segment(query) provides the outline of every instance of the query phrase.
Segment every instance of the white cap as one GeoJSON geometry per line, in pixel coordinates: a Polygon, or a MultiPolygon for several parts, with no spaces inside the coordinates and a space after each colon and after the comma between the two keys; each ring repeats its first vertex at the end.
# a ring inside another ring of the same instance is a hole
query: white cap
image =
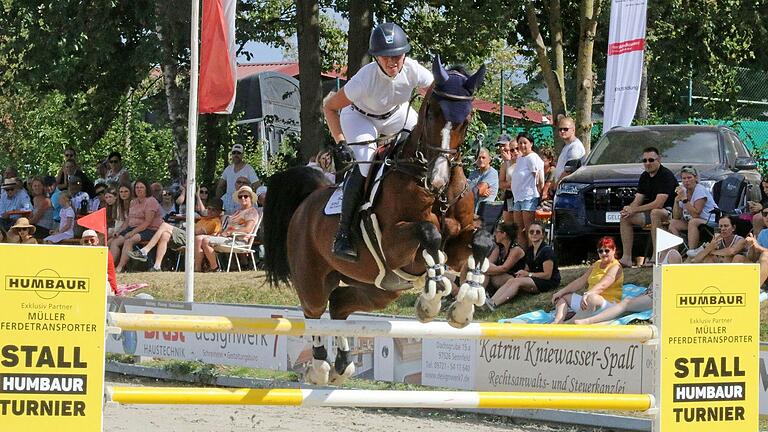
{"type": "Polygon", "coordinates": [[[98,234],[93,230],[89,229],[84,231],[81,237],[83,238],[94,237],[98,237],[98,234]]]}
{"type": "Polygon", "coordinates": [[[241,144],[234,144],[231,149],[231,152],[236,152],[243,153],[244,151],[243,145],[241,144]]]}
{"type": "Polygon", "coordinates": [[[257,188],[255,192],[257,196],[257,197],[267,192],[267,187],[262,185],[257,188]]]}

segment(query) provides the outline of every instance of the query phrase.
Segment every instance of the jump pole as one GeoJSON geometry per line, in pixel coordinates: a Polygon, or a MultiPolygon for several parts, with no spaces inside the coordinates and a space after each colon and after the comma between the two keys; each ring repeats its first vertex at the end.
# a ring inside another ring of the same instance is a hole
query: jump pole
{"type": "Polygon", "coordinates": [[[253,405],[380,408],[437,408],[560,409],[636,411],[647,411],[655,406],[655,397],[649,394],[611,394],[512,392],[360,390],[269,389],[245,389],[150,387],[112,387],[107,389],[106,396],[107,401],[123,404],[177,404],[200,405],[253,405]]]}
{"type": "Polygon", "coordinates": [[[622,326],[605,326],[583,325],[554,326],[550,324],[522,324],[472,323],[461,329],[455,328],[444,322],[421,323],[416,321],[308,320],[277,318],[245,318],[216,316],[162,315],[109,312],[108,325],[116,331],[125,330],[146,331],[213,332],[221,333],[264,334],[295,336],[334,336],[403,338],[508,339],[512,338],[582,340],[618,340],[645,343],[658,337],[656,327],[652,325],[622,326]]]}

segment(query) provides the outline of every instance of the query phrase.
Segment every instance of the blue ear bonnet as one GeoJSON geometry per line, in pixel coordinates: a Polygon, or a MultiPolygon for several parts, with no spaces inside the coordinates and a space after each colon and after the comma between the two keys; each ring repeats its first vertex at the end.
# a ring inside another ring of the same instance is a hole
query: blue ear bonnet
{"type": "MultiPolygon", "coordinates": [[[[455,125],[463,123],[469,115],[472,109],[472,102],[469,100],[451,100],[439,95],[435,95],[444,117],[448,121],[455,125]]],[[[440,85],[434,87],[441,92],[452,95],[465,96],[471,96],[471,94],[463,85],[468,79],[461,74],[455,71],[450,71],[448,80],[440,85]]]]}
{"type": "Polygon", "coordinates": [[[472,76],[468,77],[455,70],[447,71],[441,62],[439,56],[436,55],[433,60],[432,70],[435,80],[435,84],[434,88],[438,93],[433,92],[433,95],[437,100],[445,119],[453,124],[459,124],[464,122],[470,114],[472,107],[471,97],[482,83],[486,70],[484,65],[472,76]],[[460,99],[451,98],[450,96],[458,96],[460,99]]]}

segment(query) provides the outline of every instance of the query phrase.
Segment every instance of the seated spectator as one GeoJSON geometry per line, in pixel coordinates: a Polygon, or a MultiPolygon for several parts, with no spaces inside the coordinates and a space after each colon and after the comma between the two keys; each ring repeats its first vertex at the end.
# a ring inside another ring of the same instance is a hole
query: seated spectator
{"type": "MultiPolygon", "coordinates": [[[[244,176],[239,176],[235,181],[235,191],[239,190],[243,186],[250,186],[251,183],[248,177],[244,176]]],[[[236,211],[240,208],[239,203],[235,203],[239,205],[234,207],[232,211],[228,212],[227,209],[227,201],[232,201],[232,198],[224,196],[220,198],[225,202],[224,207],[225,213],[230,214],[236,211]]]]}
{"type": "Polygon", "coordinates": [[[557,184],[554,164],[555,160],[553,151],[549,149],[543,149],[538,152],[544,164],[544,182],[541,193],[541,201],[539,205],[539,208],[545,211],[551,211],[557,184]]]}
{"type": "Polygon", "coordinates": [[[544,228],[540,222],[534,220],[529,228],[528,233],[530,246],[526,250],[525,258],[526,268],[515,273],[515,278],[510,279],[496,291],[492,298],[486,300],[486,306],[491,310],[507,302],[516,296],[520,290],[532,293],[537,293],[549,291],[557,287],[561,280],[554,250],[544,242],[544,228]]]}
{"type": "Polygon", "coordinates": [[[172,215],[176,213],[176,203],[173,194],[168,190],[164,190],[161,192],[160,211],[161,218],[165,219],[167,216],[172,215]]]}
{"type": "Polygon", "coordinates": [[[62,191],[58,196],[58,202],[61,209],[59,216],[60,221],[58,229],[51,231],[49,236],[46,237],[42,240],[46,243],[53,244],[61,242],[63,240],[74,238],[74,233],[75,213],[71,205],[71,194],[67,191],[62,191]]]}
{"type": "Polygon", "coordinates": [[[117,272],[122,272],[127,264],[129,258],[127,253],[133,249],[134,245],[142,241],[149,241],[162,223],[162,219],[159,212],[159,205],[157,201],[148,195],[148,189],[146,183],[138,179],[134,184],[133,192],[135,197],[131,202],[128,214],[127,226],[121,226],[121,230],[112,241],[110,245],[110,249],[115,260],[117,260],[116,269],[117,272]]]}
{"type": "MultiPolygon", "coordinates": [[[[243,234],[251,234],[259,221],[261,214],[254,204],[257,197],[250,186],[244,185],[239,188],[235,193],[233,199],[240,202],[240,208],[233,215],[229,217],[227,228],[218,236],[201,235],[198,240],[196,235],[196,248],[199,247],[195,252],[195,271],[202,271],[202,259],[205,258],[209,266],[209,272],[220,271],[216,260],[214,246],[233,242],[232,236],[236,233],[243,234]]],[[[242,243],[247,243],[249,239],[241,235],[242,243]]]]}
{"type": "Polygon", "coordinates": [[[745,252],[746,242],[744,238],[735,233],[736,221],[736,217],[725,215],[719,219],[718,224],[720,232],[715,234],[711,242],[706,245],[697,255],[690,260],[691,263],[731,263],[746,262],[745,252]]]}
{"type": "Polygon", "coordinates": [[[37,244],[38,242],[33,236],[36,230],[35,226],[31,224],[27,218],[22,217],[17,219],[15,224],[11,227],[6,239],[6,243],[23,244],[37,244]]]}
{"type": "Polygon", "coordinates": [[[19,187],[16,178],[4,178],[2,188],[4,194],[0,199],[0,229],[7,231],[21,216],[18,211],[32,211],[32,206],[28,194],[19,187]]]}
{"type": "MultiPolygon", "coordinates": [[[[653,294],[652,287],[648,287],[644,293],[636,297],[630,297],[622,299],[618,304],[604,309],[593,316],[573,320],[574,324],[594,324],[609,321],[621,316],[627,312],[641,312],[653,308],[653,294]]],[[[676,249],[670,248],[661,252],[659,264],[663,265],[668,264],[678,264],[682,263],[682,258],[676,249]]]]}
{"type": "Polygon", "coordinates": [[[88,214],[88,210],[90,202],[90,198],[88,194],[82,190],[82,180],[76,176],[70,176],[68,180],[68,190],[71,197],[71,204],[76,214],[83,215],[88,214]]]}
{"type": "Polygon", "coordinates": [[[488,269],[485,273],[485,281],[487,294],[492,295],[500,287],[509,280],[514,278],[517,271],[524,269],[525,265],[525,252],[515,241],[518,230],[517,226],[513,223],[504,223],[499,225],[495,233],[495,245],[488,258],[490,263],[488,269]]]}
{"type": "Polygon", "coordinates": [[[109,166],[106,176],[107,182],[114,185],[130,184],[130,176],[128,171],[122,166],[122,157],[120,153],[116,151],[112,151],[107,159],[109,166]]]}
{"type": "Polygon", "coordinates": [[[107,190],[107,185],[104,183],[97,183],[94,187],[94,196],[89,200],[88,209],[88,213],[94,212],[102,208],[106,208],[107,204],[105,199],[105,195],[107,190]]]}
{"type": "Polygon", "coordinates": [[[41,240],[50,234],[50,230],[54,228],[53,212],[54,212],[51,201],[47,194],[43,179],[39,177],[35,177],[31,182],[33,211],[29,218],[29,223],[35,225],[34,235],[36,239],[41,240]]]}
{"type": "Polygon", "coordinates": [[[491,157],[487,148],[480,148],[476,162],[477,169],[471,172],[467,178],[468,186],[473,192],[475,199],[475,214],[477,214],[480,202],[491,202],[495,201],[499,187],[499,178],[497,170],[491,166],[491,157]]]}
{"type": "Polygon", "coordinates": [[[321,151],[311,158],[307,164],[307,166],[315,169],[323,173],[327,183],[331,185],[336,183],[334,163],[330,151],[321,151]]]}
{"type": "Polygon", "coordinates": [[[162,197],[164,189],[163,188],[162,184],[158,182],[153,182],[150,186],[150,193],[152,197],[156,199],[156,201],[160,204],[162,201],[162,197]]]}
{"type": "Polygon", "coordinates": [[[678,184],[674,174],[667,168],[661,165],[661,157],[657,148],[653,147],[646,147],[642,153],[642,160],[644,171],[640,177],[637,192],[632,202],[621,210],[620,228],[623,253],[620,262],[625,268],[633,265],[632,252],[634,236],[634,226],[644,226],[651,223],[651,234],[654,251],[656,242],[656,228],[660,228],[671,212],[674,204],[675,190],[678,184]]]}
{"type": "MultiPolygon", "coordinates": [[[[167,223],[163,223],[149,242],[148,244],[141,248],[128,252],[129,258],[145,262],[148,260],[148,254],[153,248],[157,247],[154,264],[150,271],[160,271],[162,262],[170,241],[173,249],[186,247],[186,231],[167,223]]],[[[195,236],[212,235],[216,235],[220,233],[222,227],[221,222],[221,218],[223,203],[221,199],[213,198],[207,209],[208,215],[195,223],[195,236]]],[[[199,248],[198,242],[203,238],[196,238],[196,247],[199,248]]]]}
{"type": "Polygon", "coordinates": [[[522,131],[517,137],[517,141],[520,151],[510,180],[514,199],[513,210],[513,219],[520,229],[518,233],[517,241],[522,247],[527,247],[527,241],[526,232],[531,223],[535,220],[535,210],[539,206],[544,179],[543,171],[544,164],[540,157],[533,150],[534,143],[532,135],[522,131]]]}
{"type": "Polygon", "coordinates": [[[760,185],[761,198],[760,202],[750,201],[747,202],[747,209],[753,216],[751,221],[753,226],[752,231],[756,237],[766,226],[766,221],[768,217],[767,213],[768,213],[768,179],[762,179],[760,185]]]}
{"type": "Polygon", "coordinates": [[[681,171],[682,185],[677,188],[669,230],[673,234],[678,235],[682,231],[687,231],[688,243],[688,256],[695,256],[704,248],[699,248],[699,226],[707,223],[710,217],[711,212],[717,208],[712,195],[708,188],[699,183],[697,170],[690,166],[684,166],[681,171]]]}
{"type": "Polygon", "coordinates": [[[76,176],[80,178],[82,182],[82,190],[89,194],[89,195],[93,193],[93,184],[86,174],[82,170],[77,162],[75,149],[69,148],[64,151],[64,160],[61,168],[58,172],[56,178],[56,183],[61,190],[64,190],[68,188],[68,176],[76,176]]]}
{"type": "Polygon", "coordinates": [[[259,208],[263,208],[266,197],[267,191],[267,186],[262,185],[257,188],[255,194],[256,192],[257,198],[257,205],[259,208]]]}
{"type": "Polygon", "coordinates": [[[97,174],[97,178],[94,182],[94,187],[99,184],[108,185],[107,174],[109,170],[109,163],[105,160],[97,160],[95,169],[97,174]]]}
{"type": "Polygon", "coordinates": [[[575,313],[580,311],[591,312],[599,311],[615,305],[621,301],[624,278],[622,267],[616,257],[616,245],[612,237],[602,237],[597,244],[597,250],[599,258],[584,274],[553,294],[552,301],[556,308],[556,312],[553,324],[559,324],[566,320],[566,315],[569,311],[575,313]],[[582,295],[575,293],[586,288],[586,292],[582,295]]]}
{"type": "Polygon", "coordinates": [[[118,188],[118,196],[116,204],[116,216],[114,228],[115,228],[115,232],[119,232],[124,229],[127,222],[131,203],[134,197],[133,195],[132,188],[128,185],[120,185],[118,188]]]}
{"type": "Polygon", "coordinates": [[[761,288],[765,287],[766,280],[768,279],[768,230],[762,230],[761,235],[757,239],[751,233],[746,237],[745,242],[748,248],[747,259],[750,262],[758,263],[760,267],[760,284],[761,288]]]}

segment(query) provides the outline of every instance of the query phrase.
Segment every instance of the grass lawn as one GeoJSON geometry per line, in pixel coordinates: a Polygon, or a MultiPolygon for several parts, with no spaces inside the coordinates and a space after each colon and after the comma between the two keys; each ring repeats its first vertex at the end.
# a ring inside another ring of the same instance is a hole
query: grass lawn
{"type": "MultiPolygon", "coordinates": [[[[267,283],[263,272],[258,272],[200,273],[195,275],[195,301],[200,302],[300,306],[298,298],[290,286],[270,287],[267,283]]],[[[149,287],[143,291],[158,299],[182,301],[184,297],[184,274],[180,272],[155,272],[153,273],[127,273],[118,275],[118,282],[123,283],[148,283],[149,287]]],[[[498,308],[493,312],[477,309],[474,319],[478,321],[495,321],[499,319],[513,317],[520,314],[539,309],[552,310],[551,293],[534,294],[520,294],[513,301],[498,308]]],[[[419,292],[414,289],[403,294],[380,313],[414,317],[413,307],[419,292]]],[[[652,268],[639,268],[637,269],[625,269],[625,282],[648,287],[652,280],[652,268]]],[[[561,267],[562,286],[580,276],[587,268],[583,266],[561,267]]],[[[768,341],[768,304],[762,304],[760,330],[761,340],[768,341]]],[[[444,313],[439,316],[444,319],[444,313]]]]}

